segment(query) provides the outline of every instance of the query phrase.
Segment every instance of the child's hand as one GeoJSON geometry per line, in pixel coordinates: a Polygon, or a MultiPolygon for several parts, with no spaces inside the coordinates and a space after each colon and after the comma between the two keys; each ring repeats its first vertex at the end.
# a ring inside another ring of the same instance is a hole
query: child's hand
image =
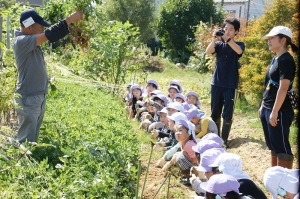
{"type": "Polygon", "coordinates": [[[166,149],[165,145],[166,147],[166,143],[164,142],[156,142],[156,144],[162,147],[165,147],[166,149]]]}
{"type": "Polygon", "coordinates": [[[143,106],[144,102],[143,102],[139,100],[135,103],[141,106],[143,106]]]}
{"type": "Polygon", "coordinates": [[[153,150],[160,151],[164,150],[162,149],[164,148],[158,145],[156,143],[153,148],[153,150]]]}
{"type": "Polygon", "coordinates": [[[156,128],[156,123],[158,122],[153,122],[153,123],[149,125],[148,131],[151,132],[156,128]]]}
{"type": "Polygon", "coordinates": [[[155,104],[153,103],[155,102],[151,99],[149,98],[145,101],[151,105],[155,104]]]}
{"type": "Polygon", "coordinates": [[[190,180],[189,178],[191,184],[193,185],[194,181],[197,180],[201,180],[194,174],[193,173],[191,178],[190,176],[190,180]]]}
{"type": "Polygon", "coordinates": [[[153,139],[157,138],[159,134],[159,131],[154,129],[154,130],[151,131],[150,137],[153,139]]]}
{"type": "Polygon", "coordinates": [[[206,179],[205,173],[202,171],[197,170],[197,167],[193,166],[190,170],[190,175],[194,175],[200,179],[206,179]]]}

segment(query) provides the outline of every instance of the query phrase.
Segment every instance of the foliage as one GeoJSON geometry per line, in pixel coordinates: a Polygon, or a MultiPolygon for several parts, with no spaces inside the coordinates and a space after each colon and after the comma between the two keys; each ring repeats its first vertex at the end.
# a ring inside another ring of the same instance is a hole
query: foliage
{"type": "Polygon", "coordinates": [[[107,0],[103,5],[103,11],[107,19],[107,20],[111,21],[116,20],[124,23],[128,21],[135,27],[139,28],[141,34],[139,40],[144,43],[154,36],[153,30],[152,29],[151,24],[154,18],[155,2],[154,0],[146,0],[148,1],[142,0],[107,0]]]}
{"type": "MultiPolygon", "coordinates": [[[[129,22],[123,23],[116,21],[109,21],[105,26],[97,37],[92,38],[92,44],[90,47],[89,53],[84,55],[77,53],[79,54],[75,55],[79,57],[73,57],[73,61],[74,69],[78,71],[83,68],[84,70],[89,72],[89,77],[90,77],[96,80],[101,80],[114,85],[117,85],[125,82],[125,78],[129,73],[142,68],[143,64],[149,57],[145,52],[144,48],[139,44],[138,37],[139,33],[138,28],[134,28],[129,22]]],[[[118,92],[115,88],[113,91],[114,94],[118,92]]]]}
{"type": "MultiPolygon", "coordinates": [[[[296,42],[294,40],[294,44],[298,42],[297,38],[298,30],[299,18],[299,14],[296,0],[289,0],[289,4],[284,0],[274,0],[268,7],[265,11],[265,15],[264,15],[256,21],[252,22],[246,29],[244,35],[246,36],[239,38],[246,43],[246,49],[243,56],[240,60],[242,67],[240,70],[241,93],[242,91],[246,96],[246,98],[250,104],[259,105],[262,94],[264,83],[264,79],[265,73],[270,63],[273,54],[268,50],[267,41],[261,39],[263,35],[267,34],[272,28],[279,25],[283,25],[291,28],[292,32],[296,33],[296,42]]],[[[297,83],[297,78],[293,86],[297,88],[296,81],[297,83]]],[[[298,58],[296,55],[295,57],[296,61],[298,58]]],[[[298,71],[298,64],[297,69],[298,71]]]]}
{"type": "Polygon", "coordinates": [[[189,58],[192,53],[191,46],[195,40],[194,32],[195,30],[195,26],[199,24],[200,21],[207,23],[212,19],[212,23],[216,24],[222,22],[223,18],[223,13],[221,10],[217,10],[217,8],[214,4],[213,0],[201,0],[203,1],[195,0],[167,0],[164,4],[161,5],[159,13],[157,17],[157,33],[159,37],[162,41],[163,45],[168,51],[168,56],[171,61],[176,62],[187,63],[189,58]]]}
{"type": "Polygon", "coordinates": [[[5,49],[4,44],[0,43],[0,52],[2,49],[3,53],[1,58],[0,56],[0,83],[1,87],[0,92],[0,123],[1,125],[3,119],[4,123],[8,122],[10,118],[10,112],[14,107],[14,103],[13,101],[17,75],[13,53],[11,49],[5,49]]]}
{"type": "MultiPolygon", "coordinates": [[[[0,198],[11,198],[54,198],[133,198],[135,187],[137,169],[138,147],[135,143],[137,138],[130,125],[126,119],[120,102],[107,93],[95,89],[90,86],[80,86],[73,83],[64,83],[58,82],[56,93],[48,97],[47,104],[47,109],[41,131],[38,145],[35,148],[25,143],[25,145],[33,154],[22,159],[13,167],[0,175],[0,198]]],[[[6,144],[6,147],[1,147],[1,156],[0,161],[1,169],[7,168],[15,164],[20,154],[20,150],[6,144]]]]}
{"type": "Polygon", "coordinates": [[[207,47],[211,41],[211,39],[212,31],[216,28],[208,28],[208,25],[200,21],[200,23],[197,27],[195,34],[195,41],[192,45],[192,48],[194,56],[191,56],[188,63],[187,68],[198,72],[201,73],[213,72],[215,65],[215,57],[213,56],[207,56],[205,52],[207,47]]]}
{"type": "Polygon", "coordinates": [[[73,42],[83,48],[83,49],[88,48],[90,42],[90,38],[94,37],[97,32],[98,25],[101,24],[103,17],[101,10],[101,6],[102,2],[101,0],[67,0],[65,1],[57,0],[46,1],[46,6],[42,9],[43,13],[42,15],[48,20],[53,23],[57,23],[59,19],[63,19],[69,15],[77,10],[83,11],[84,15],[84,19],[85,20],[73,23],[69,27],[70,31],[70,35],[65,38],[66,39],[59,41],[63,43],[70,40],[70,37],[73,41],[73,42]]]}
{"type": "Polygon", "coordinates": [[[0,13],[1,13],[7,9],[9,8],[16,3],[16,0],[0,0],[0,13]]]}
{"type": "MultiPolygon", "coordinates": [[[[12,49],[8,47],[6,42],[7,38],[7,34],[2,34],[4,43],[0,43],[0,83],[1,87],[0,92],[0,124],[9,123],[9,119],[11,118],[10,112],[14,107],[14,94],[17,77],[17,73],[15,64],[14,55],[12,49]]],[[[1,17],[3,18],[3,22],[2,26],[3,30],[7,30],[7,16],[9,16],[9,25],[10,23],[9,29],[12,36],[12,34],[14,29],[19,27],[19,16],[23,9],[19,4],[14,4],[15,1],[0,1],[1,6],[5,7],[5,9],[1,11],[1,17]]],[[[11,47],[11,42],[10,43],[10,47],[11,47]]]]}

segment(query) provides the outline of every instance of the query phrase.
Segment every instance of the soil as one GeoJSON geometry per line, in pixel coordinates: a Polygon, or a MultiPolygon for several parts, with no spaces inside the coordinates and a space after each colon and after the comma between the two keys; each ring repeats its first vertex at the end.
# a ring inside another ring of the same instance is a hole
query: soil
{"type": "MultiPolygon", "coordinates": [[[[265,189],[262,181],[265,170],[270,166],[270,153],[264,141],[262,129],[250,127],[248,123],[251,118],[248,116],[234,113],[234,120],[229,137],[229,142],[230,148],[226,151],[233,153],[235,153],[241,156],[243,161],[243,170],[250,175],[251,179],[264,191],[268,198],[272,197],[265,189]]],[[[150,163],[147,179],[144,190],[143,199],[147,199],[154,198],[157,191],[164,180],[167,173],[162,172],[160,168],[156,168],[155,164],[162,155],[156,154],[161,152],[154,151],[150,163]]],[[[196,196],[195,192],[190,188],[179,183],[180,174],[177,172],[172,172],[175,168],[171,168],[171,181],[169,189],[169,194],[168,198],[180,199],[191,198],[192,196],[196,196]]],[[[140,197],[143,185],[149,158],[149,154],[151,147],[149,143],[149,146],[141,146],[142,170],[140,181],[140,186],[139,195],[140,197]]],[[[158,193],[155,198],[167,198],[167,180],[162,189],[158,193]]],[[[293,168],[298,168],[298,161],[297,146],[293,146],[293,149],[295,157],[293,168]]],[[[206,105],[201,105],[201,107],[206,113],[210,113],[210,107],[206,105]]],[[[256,117],[251,119],[256,121],[256,117]]]]}

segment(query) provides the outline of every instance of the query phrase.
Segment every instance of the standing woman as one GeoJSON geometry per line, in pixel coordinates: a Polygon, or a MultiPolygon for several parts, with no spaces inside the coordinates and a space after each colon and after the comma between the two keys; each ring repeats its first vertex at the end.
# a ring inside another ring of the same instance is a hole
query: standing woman
{"type": "Polygon", "coordinates": [[[280,166],[291,169],[293,162],[293,156],[289,140],[290,127],[294,117],[294,112],[289,98],[286,93],[292,88],[292,84],[294,80],[296,68],[295,62],[292,56],[288,51],[289,44],[294,53],[298,51],[298,47],[291,41],[292,33],[289,28],[282,26],[275,26],[268,34],[263,37],[263,39],[268,39],[268,44],[269,50],[276,53],[272,60],[269,68],[266,73],[265,82],[265,88],[263,94],[263,101],[258,113],[262,123],[266,143],[271,152],[271,166],[280,166]]]}

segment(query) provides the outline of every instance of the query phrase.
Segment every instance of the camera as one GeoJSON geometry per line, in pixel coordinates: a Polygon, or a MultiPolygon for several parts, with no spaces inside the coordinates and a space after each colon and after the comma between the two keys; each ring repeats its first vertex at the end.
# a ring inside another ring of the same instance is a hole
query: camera
{"type": "Polygon", "coordinates": [[[224,35],[225,31],[222,29],[218,29],[220,30],[217,30],[215,34],[216,34],[216,36],[220,37],[224,35]]]}

